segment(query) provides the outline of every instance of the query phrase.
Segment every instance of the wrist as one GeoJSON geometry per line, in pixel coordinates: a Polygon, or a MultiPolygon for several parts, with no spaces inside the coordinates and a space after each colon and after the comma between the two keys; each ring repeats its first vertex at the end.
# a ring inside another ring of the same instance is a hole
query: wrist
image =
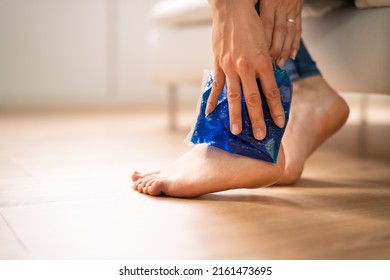
{"type": "Polygon", "coordinates": [[[245,7],[245,6],[249,7],[253,7],[260,1],[258,0],[208,0],[210,6],[213,13],[220,13],[227,10],[230,7],[245,7]]]}

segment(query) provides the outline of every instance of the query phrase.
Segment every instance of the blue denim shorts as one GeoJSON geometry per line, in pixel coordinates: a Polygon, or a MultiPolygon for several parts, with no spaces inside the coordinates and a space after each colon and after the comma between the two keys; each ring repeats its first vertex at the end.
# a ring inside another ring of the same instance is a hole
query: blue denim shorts
{"type": "Polygon", "coordinates": [[[291,80],[296,80],[313,76],[318,75],[322,75],[317,67],[315,61],[311,57],[303,42],[301,38],[300,47],[294,60],[289,59],[283,68],[288,74],[291,80]]]}

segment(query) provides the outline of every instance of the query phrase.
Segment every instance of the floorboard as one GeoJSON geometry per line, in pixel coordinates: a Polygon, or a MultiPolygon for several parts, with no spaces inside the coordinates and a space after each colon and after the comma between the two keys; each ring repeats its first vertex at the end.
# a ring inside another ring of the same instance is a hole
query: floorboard
{"type": "Polygon", "coordinates": [[[390,259],[390,161],[388,156],[389,126],[385,124],[370,127],[368,154],[362,158],[356,137],[359,127],[352,122],[310,158],[301,181],[295,186],[248,190],[236,190],[207,195],[194,199],[176,199],[165,197],[149,197],[130,190],[130,173],[136,169],[150,171],[168,164],[191,147],[182,144],[192,117],[185,115],[182,120],[187,126],[175,132],[168,132],[164,112],[129,112],[19,115],[0,115],[0,259],[390,259]]]}

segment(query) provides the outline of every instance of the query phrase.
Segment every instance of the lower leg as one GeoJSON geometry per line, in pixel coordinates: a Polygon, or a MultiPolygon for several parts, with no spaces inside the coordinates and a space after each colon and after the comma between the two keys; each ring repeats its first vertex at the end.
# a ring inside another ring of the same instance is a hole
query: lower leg
{"type": "Polygon", "coordinates": [[[349,109],[346,103],[338,93],[334,91],[320,75],[314,76],[298,80],[294,82],[294,91],[290,114],[290,119],[282,141],[284,148],[286,159],[286,163],[285,172],[277,184],[294,184],[301,176],[306,159],[327,139],[343,126],[349,114],[349,109]]]}

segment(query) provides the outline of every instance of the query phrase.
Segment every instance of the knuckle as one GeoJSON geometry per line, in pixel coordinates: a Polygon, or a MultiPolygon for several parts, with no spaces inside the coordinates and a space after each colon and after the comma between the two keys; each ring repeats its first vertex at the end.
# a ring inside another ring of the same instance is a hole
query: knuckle
{"type": "Polygon", "coordinates": [[[217,90],[221,89],[221,83],[217,82],[219,81],[214,80],[212,84],[212,88],[213,90],[217,90]]]}
{"type": "Polygon", "coordinates": [[[267,99],[272,100],[279,100],[280,94],[278,88],[275,87],[270,90],[266,92],[265,93],[265,94],[267,98],[267,99]]]}
{"type": "Polygon", "coordinates": [[[237,92],[233,91],[228,91],[227,95],[228,99],[228,101],[234,101],[232,102],[240,100],[241,96],[241,94],[237,92]]]}
{"type": "Polygon", "coordinates": [[[241,58],[237,59],[236,65],[237,69],[240,74],[247,75],[251,72],[252,68],[252,64],[251,60],[246,57],[239,57],[241,58]]]}
{"type": "Polygon", "coordinates": [[[234,68],[234,66],[233,62],[231,58],[231,56],[227,55],[226,55],[221,58],[221,65],[222,65],[224,69],[230,70],[234,68]]]}
{"type": "Polygon", "coordinates": [[[285,36],[287,33],[287,28],[286,24],[282,24],[278,23],[280,24],[275,25],[274,30],[274,32],[278,33],[285,36]]]}
{"type": "Polygon", "coordinates": [[[259,106],[260,104],[260,95],[256,93],[253,93],[249,94],[246,98],[246,100],[247,106],[254,107],[259,106]]]}

